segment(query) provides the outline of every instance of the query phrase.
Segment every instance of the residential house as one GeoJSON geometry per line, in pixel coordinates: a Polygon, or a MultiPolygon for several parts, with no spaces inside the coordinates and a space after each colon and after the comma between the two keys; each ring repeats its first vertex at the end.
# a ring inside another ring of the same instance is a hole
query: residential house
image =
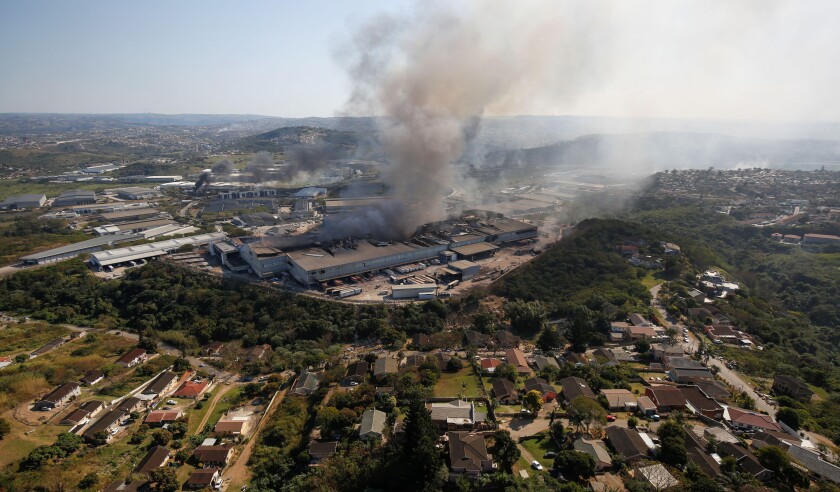
{"type": "Polygon", "coordinates": [[[250,429],[251,418],[246,416],[236,416],[232,417],[221,417],[214,427],[214,431],[217,436],[223,435],[236,436],[242,436],[247,435],[250,429]]]}
{"type": "Polygon", "coordinates": [[[727,442],[719,442],[717,446],[718,454],[722,457],[731,457],[735,459],[740,470],[753,476],[760,481],[764,482],[769,481],[772,477],[772,472],[764,467],[758,460],[753,453],[739,444],[735,444],[727,442]]]}
{"type": "Polygon", "coordinates": [[[51,410],[67,403],[75,397],[80,395],[80,384],[73,382],[68,382],[61,385],[43,397],[42,399],[35,402],[34,407],[37,410],[51,410]]]}
{"type": "Polygon", "coordinates": [[[782,432],[769,430],[756,432],[752,437],[752,447],[759,449],[767,445],[778,446],[776,447],[785,448],[790,444],[800,446],[803,442],[803,440],[797,436],[792,435],[786,432],[782,432]]]}
{"type": "Polygon", "coordinates": [[[497,401],[502,404],[512,404],[518,401],[519,395],[514,383],[507,379],[500,378],[495,380],[492,384],[493,392],[497,401]]]}
{"type": "Polygon", "coordinates": [[[569,364],[575,366],[581,366],[589,364],[589,359],[585,355],[581,353],[570,352],[565,354],[563,358],[569,364]]]}
{"type": "Polygon", "coordinates": [[[134,471],[138,473],[149,473],[166,465],[170,458],[170,451],[166,448],[162,446],[155,446],[148,451],[148,452],[140,461],[134,471]]]}
{"type": "Polygon", "coordinates": [[[637,401],[638,410],[644,417],[651,416],[657,414],[658,410],[656,406],[651,399],[647,396],[640,396],[637,401]]]}
{"type": "Polygon", "coordinates": [[[164,371],[151,381],[142,392],[143,395],[156,396],[166,393],[175,387],[179,379],[178,375],[170,371],[164,371]]]}
{"type": "Polygon", "coordinates": [[[363,413],[359,433],[360,440],[367,441],[373,439],[381,439],[383,436],[387,415],[383,412],[375,409],[368,409],[363,413]]]}
{"type": "Polygon", "coordinates": [[[693,288],[688,291],[689,297],[693,300],[699,305],[703,305],[705,302],[706,296],[705,298],[705,293],[693,288]]]}
{"type": "Polygon", "coordinates": [[[624,340],[625,338],[629,337],[629,333],[628,335],[630,325],[627,322],[615,321],[611,323],[610,334],[610,341],[616,342],[624,340]]]}
{"type": "Polygon", "coordinates": [[[244,358],[246,362],[255,362],[260,361],[272,353],[272,349],[271,345],[267,344],[263,344],[261,345],[257,345],[253,347],[248,348],[245,352],[244,358]]]}
{"type": "Polygon", "coordinates": [[[649,340],[653,339],[657,337],[656,329],[652,326],[629,326],[627,329],[627,334],[630,340],[649,340]]]}
{"type": "Polygon", "coordinates": [[[92,386],[103,380],[105,376],[103,372],[98,370],[93,370],[88,372],[81,378],[80,382],[86,386],[92,386]]]}
{"type": "Polygon", "coordinates": [[[740,442],[737,437],[736,437],[726,429],[723,427],[706,427],[703,431],[703,436],[708,440],[713,439],[719,443],[724,442],[728,442],[733,444],[737,444],[740,442]]]}
{"type": "Polygon", "coordinates": [[[218,468],[203,468],[194,470],[185,484],[188,489],[220,489],[222,482],[218,468]]]}
{"type": "Polygon", "coordinates": [[[835,484],[840,484],[840,467],[832,463],[825,460],[817,453],[797,445],[788,444],[782,448],[786,449],[793,460],[806,468],[813,474],[821,478],[832,482],[835,484]]]}
{"type": "Polygon", "coordinates": [[[677,368],[671,370],[667,373],[671,380],[679,384],[694,384],[698,381],[705,380],[714,380],[714,374],[706,368],[677,368]]]}
{"type": "Polygon", "coordinates": [[[127,414],[137,411],[138,412],[144,410],[146,407],[146,402],[136,397],[128,397],[121,401],[116,407],[116,409],[122,411],[127,414]]]}
{"type": "Polygon", "coordinates": [[[615,356],[612,351],[605,348],[596,348],[592,353],[593,357],[597,362],[605,364],[609,366],[614,366],[618,364],[618,362],[615,356]]]}
{"type": "Polygon", "coordinates": [[[811,390],[805,382],[800,379],[786,375],[778,375],[775,376],[772,388],[775,393],[781,395],[785,395],[801,401],[810,401],[813,397],[815,393],[811,390]]]}
{"type": "Polygon", "coordinates": [[[61,425],[69,425],[73,426],[86,423],[90,420],[90,414],[86,411],[80,408],[71,412],[63,418],[60,422],[61,425]]]}
{"type": "Polygon", "coordinates": [[[348,385],[352,383],[363,383],[369,371],[369,364],[365,361],[357,361],[349,365],[345,376],[342,381],[342,385],[348,385]]]}
{"type": "Polygon", "coordinates": [[[547,367],[551,366],[559,369],[559,366],[556,360],[552,357],[546,357],[542,355],[535,355],[533,359],[534,365],[537,371],[541,371],[547,367]]]}
{"type": "Polygon", "coordinates": [[[142,363],[148,359],[148,355],[145,349],[135,348],[122,355],[115,363],[124,367],[132,367],[138,364],[142,363]]]}
{"type": "Polygon", "coordinates": [[[628,317],[630,323],[635,326],[654,326],[645,317],[638,313],[631,313],[628,317]]]}
{"type": "Polygon", "coordinates": [[[480,360],[481,372],[486,375],[491,375],[495,374],[496,368],[503,363],[499,359],[493,358],[485,358],[480,360]]]}
{"type": "Polygon", "coordinates": [[[694,383],[696,385],[708,396],[715,399],[716,401],[725,403],[728,402],[731,397],[731,393],[725,384],[716,380],[699,380],[694,383]]]}
{"type": "Polygon", "coordinates": [[[626,462],[648,457],[649,447],[641,437],[637,431],[623,427],[613,426],[609,426],[605,429],[607,441],[616,453],[623,455],[626,462]]]}
{"type": "Polygon", "coordinates": [[[339,442],[323,442],[311,441],[308,451],[310,458],[310,464],[315,465],[320,464],[325,459],[335,454],[339,442]]]}
{"type": "Polygon", "coordinates": [[[30,354],[30,358],[34,358],[49,352],[62,345],[70,339],[64,338],[58,338],[53,340],[52,340],[30,354]]]}
{"type": "Polygon", "coordinates": [[[419,367],[426,362],[427,356],[426,354],[413,354],[408,356],[402,361],[401,365],[407,368],[415,368],[419,367]]]}
{"type": "Polygon", "coordinates": [[[394,374],[398,372],[398,367],[399,365],[397,359],[387,356],[381,356],[375,361],[373,375],[377,378],[382,378],[389,374],[394,374]]]}
{"type": "Polygon", "coordinates": [[[687,401],[689,406],[689,410],[693,412],[715,420],[721,420],[723,417],[723,407],[712,398],[707,395],[697,386],[682,386],[678,388],[687,401]]]}
{"type": "Polygon", "coordinates": [[[206,446],[202,445],[197,447],[196,447],[192,455],[198,463],[203,464],[205,468],[210,467],[224,468],[234,452],[233,446],[227,445],[218,445],[206,446]]]}
{"type": "Polygon", "coordinates": [[[574,448],[576,451],[585,453],[591,456],[595,463],[595,468],[596,472],[602,472],[612,467],[613,463],[612,459],[602,440],[593,440],[579,439],[574,442],[574,448]]]}
{"type": "Polygon", "coordinates": [[[221,355],[221,350],[225,347],[225,343],[217,341],[211,342],[202,347],[201,352],[204,356],[217,356],[221,355]]]}
{"type": "Polygon", "coordinates": [[[296,380],[292,386],[291,393],[300,396],[307,396],[317,391],[320,383],[319,379],[316,373],[307,371],[304,371],[296,380]]]}
{"type": "Polygon", "coordinates": [[[608,402],[610,411],[623,411],[634,412],[637,408],[637,403],[635,395],[631,391],[624,389],[603,389],[599,392],[604,395],[608,402]]]}
{"type": "Polygon", "coordinates": [[[198,382],[194,381],[186,381],[180,385],[176,391],[171,396],[176,398],[197,399],[206,391],[209,386],[210,382],[208,379],[204,379],[198,382]]]}
{"type": "Polygon", "coordinates": [[[606,351],[609,354],[611,354],[613,359],[617,362],[634,362],[638,360],[638,355],[626,349],[612,348],[606,351]]]}
{"type": "Polygon", "coordinates": [[[723,324],[716,324],[712,325],[708,325],[704,327],[704,331],[711,340],[716,343],[736,343],[742,336],[737,332],[734,329],[731,325],[723,324]]]}
{"type": "Polygon", "coordinates": [[[498,330],[496,333],[496,337],[499,348],[514,348],[519,346],[520,341],[520,337],[517,336],[506,330],[498,330]]]}
{"type": "Polygon", "coordinates": [[[515,367],[517,373],[524,375],[528,375],[532,373],[524,353],[518,348],[511,348],[506,351],[506,355],[507,363],[515,367]]]}
{"type": "Polygon", "coordinates": [[[153,410],[145,417],[144,423],[152,427],[162,426],[176,422],[183,414],[181,410],[153,410]]]}
{"type": "Polygon", "coordinates": [[[722,474],[719,463],[705,451],[708,447],[708,442],[701,437],[696,435],[692,432],[686,432],[685,443],[687,453],[690,461],[696,464],[705,474],[714,479],[722,474]]]}
{"type": "Polygon", "coordinates": [[[563,391],[563,395],[564,401],[568,404],[577,397],[582,396],[589,398],[596,399],[596,397],[586,381],[577,377],[567,377],[560,381],[563,391]]]}
{"type": "Polygon", "coordinates": [[[473,477],[494,471],[495,467],[488,453],[484,437],[480,434],[471,434],[467,432],[447,432],[450,464],[450,468],[452,475],[465,475],[473,477]]]}
{"type": "Polygon", "coordinates": [[[532,391],[537,391],[541,394],[544,401],[550,401],[555,399],[557,395],[557,390],[544,379],[537,377],[530,378],[525,381],[525,389],[526,393],[532,391]]]}
{"type": "Polygon", "coordinates": [[[431,403],[431,420],[438,426],[441,431],[466,430],[480,430],[486,426],[486,413],[476,411],[474,403],[461,400],[455,400],[445,403],[431,403]]]}
{"type": "Polygon", "coordinates": [[[102,492],[146,492],[151,490],[151,483],[147,480],[135,480],[127,483],[126,480],[115,480],[106,487],[102,492]]]}
{"type": "Polygon", "coordinates": [[[683,394],[677,387],[666,385],[653,385],[645,388],[645,395],[650,398],[659,410],[663,412],[667,412],[676,410],[685,411],[687,408],[687,402],[683,394]]]}
{"type": "Polygon", "coordinates": [[[764,431],[770,430],[775,431],[782,431],[781,427],[771,416],[730,406],[725,409],[724,418],[734,429],[747,432],[764,431]]]}
{"type": "Polygon", "coordinates": [[[676,345],[660,344],[652,344],[650,350],[654,361],[662,361],[666,357],[681,357],[685,354],[682,348],[676,345]]]}
{"type": "Polygon", "coordinates": [[[663,491],[669,489],[676,489],[681,483],[661,464],[657,464],[636,468],[633,473],[634,477],[647,483],[656,491],[663,491]]]}
{"type": "Polygon", "coordinates": [[[128,418],[128,414],[119,410],[112,410],[101,417],[85,430],[83,436],[88,440],[92,440],[96,438],[96,434],[100,432],[104,432],[110,436],[115,434],[121,424],[128,418]]]}

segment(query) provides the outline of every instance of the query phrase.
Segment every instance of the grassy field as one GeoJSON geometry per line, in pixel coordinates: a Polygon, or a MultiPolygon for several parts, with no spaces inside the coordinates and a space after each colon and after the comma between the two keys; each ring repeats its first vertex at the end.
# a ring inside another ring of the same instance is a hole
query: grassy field
{"type": "Polygon", "coordinates": [[[649,289],[664,282],[665,280],[661,271],[648,270],[646,275],[640,279],[641,283],[647,288],[649,289]]]}
{"type": "Polygon", "coordinates": [[[645,388],[646,388],[643,384],[639,383],[631,382],[629,384],[634,395],[641,396],[645,394],[645,388]]]}
{"type": "Polygon", "coordinates": [[[28,353],[42,346],[49,341],[59,337],[65,336],[71,331],[65,327],[39,322],[30,323],[12,324],[4,326],[0,330],[0,355],[11,356],[21,353],[28,353]]]}
{"type": "MultiPolygon", "coordinates": [[[[207,421],[208,425],[214,426],[219,419],[221,415],[231,409],[238,400],[241,394],[241,387],[237,387],[231,389],[225,394],[212,411],[207,421]]],[[[211,408],[210,402],[213,398],[212,394],[209,399],[204,401],[203,407],[197,410],[192,409],[187,412],[189,420],[189,434],[195,434],[200,433],[202,429],[197,428],[211,408]]],[[[215,394],[222,390],[222,387],[217,387],[211,392],[215,394]]]]}
{"type": "Polygon", "coordinates": [[[552,458],[543,458],[543,455],[547,452],[551,451],[555,452],[559,451],[554,442],[543,433],[541,433],[524,440],[519,444],[526,450],[547,469],[552,467],[554,459],[552,458]]]}
{"type": "Polygon", "coordinates": [[[25,457],[31,450],[38,446],[45,445],[50,445],[54,443],[57,435],[62,432],[67,430],[66,426],[43,425],[33,427],[25,425],[14,419],[12,409],[2,414],[4,420],[8,421],[11,427],[11,431],[4,439],[0,440],[0,467],[4,467],[7,465],[25,457]]]}
{"type": "Polygon", "coordinates": [[[478,397],[483,395],[477,379],[471,367],[466,367],[455,373],[444,371],[436,385],[434,391],[435,396],[449,396],[478,397]]]}

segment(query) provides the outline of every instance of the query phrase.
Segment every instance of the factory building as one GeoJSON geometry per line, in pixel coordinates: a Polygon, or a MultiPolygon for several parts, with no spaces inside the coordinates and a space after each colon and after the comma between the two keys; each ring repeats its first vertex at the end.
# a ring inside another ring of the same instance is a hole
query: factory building
{"type": "Polygon", "coordinates": [[[453,271],[456,275],[460,276],[460,280],[464,281],[472,279],[479,275],[480,270],[480,266],[477,264],[467,260],[458,260],[449,263],[446,269],[453,271]]]}
{"type": "Polygon", "coordinates": [[[143,235],[127,234],[117,234],[104,236],[56,248],[25,256],[20,259],[26,265],[34,265],[50,263],[61,261],[75,257],[85,253],[93,253],[118,243],[135,240],[142,239],[143,235]]]}
{"type": "Polygon", "coordinates": [[[395,285],[392,288],[392,299],[432,299],[435,297],[437,289],[437,285],[433,283],[428,283],[426,284],[417,284],[395,285]]]}
{"type": "Polygon", "coordinates": [[[53,200],[52,207],[64,207],[80,205],[88,205],[96,203],[95,191],[85,190],[75,190],[73,191],[68,191],[60,194],[57,198],[53,200]]]}
{"type": "Polygon", "coordinates": [[[276,189],[252,189],[248,190],[237,190],[224,192],[219,194],[219,198],[223,200],[228,200],[248,198],[254,198],[275,197],[278,193],[276,189]]]}
{"type": "Polygon", "coordinates": [[[227,238],[226,234],[221,231],[212,233],[174,239],[98,252],[92,254],[89,261],[92,266],[103,268],[128,263],[134,261],[151,259],[172,253],[182,246],[203,246],[215,241],[221,241],[227,238]]]}
{"type": "Polygon", "coordinates": [[[160,196],[160,192],[151,188],[137,187],[125,187],[123,188],[119,188],[106,190],[106,192],[114,194],[121,199],[132,200],[144,200],[155,197],[160,196]]]}
{"type": "Polygon", "coordinates": [[[289,258],[282,249],[258,242],[245,245],[240,248],[240,256],[250,267],[254,274],[261,278],[268,278],[280,273],[288,271],[289,267],[289,258]]]}
{"type": "Polygon", "coordinates": [[[40,208],[43,207],[46,202],[46,196],[43,194],[24,194],[22,195],[18,195],[7,198],[0,203],[0,210],[20,210],[40,208]]]}
{"type": "Polygon", "coordinates": [[[139,221],[148,219],[152,217],[160,215],[160,211],[153,208],[135,208],[133,209],[125,209],[113,212],[109,212],[100,214],[99,218],[105,221],[114,223],[123,222],[139,221]]]}

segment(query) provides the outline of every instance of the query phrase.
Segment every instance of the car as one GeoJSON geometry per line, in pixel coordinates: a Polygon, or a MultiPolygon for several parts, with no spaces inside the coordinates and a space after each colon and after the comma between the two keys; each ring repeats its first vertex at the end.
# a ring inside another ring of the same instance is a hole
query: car
{"type": "Polygon", "coordinates": [[[519,415],[530,416],[532,412],[526,409],[521,409],[519,413],[521,414],[519,415]]]}
{"type": "Polygon", "coordinates": [[[172,405],[178,404],[177,403],[177,401],[171,399],[166,402],[166,403],[172,405]]]}
{"type": "Polygon", "coordinates": [[[685,343],[688,343],[689,342],[689,338],[687,337],[686,337],[683,339],[685,343]]]}
{"type": "Polygon", "coordinates": [[[543,470],[543,466],[537,460],[533,460],[531,463],[531,467],[536,470],[540,471],[543,470]]]}
{"type": "Polygon", "coordinates": [[[611,415],[607,415],[606,418],[608,422],[613,422],[617,419],[616,418],[615,416],[610,414],[611,415]]]}
{"type": "Polygon", "coordinates": [[[358,382],[354,381],[353,381],[348,384],[351,386],[358,386],[359,384],[358,382]]]}
{"type": "Polygon", "coordinates": [[[551,451],[548,452],[546,452],[543,457],[546,459],[551,459],[556,457],[558,453],[551,451]]]}
{"type": "Polygon", "coordinates": [[[200,369],[201,368],[206,366],[204,365],[206,364],[203,363],[199,364],[200,369]]]}

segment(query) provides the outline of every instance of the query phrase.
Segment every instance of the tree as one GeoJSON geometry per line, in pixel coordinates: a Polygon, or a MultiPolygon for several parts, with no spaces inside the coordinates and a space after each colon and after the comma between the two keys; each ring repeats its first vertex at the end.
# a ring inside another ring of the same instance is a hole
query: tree
{"type": "Polygon", "coordinates": [[[490,449],[491,454],[500,465],[505,472],[512,473],[512,465],[517,462],[521,456],[521,452],[507,430],[497,430],[492,436],[494,442],[490,449]]]}
{"type": "Polygon", "coordinates": [[[182,438],[186,435],[188,430],[188,426],[186,422],[180,421],[176,421],[169,425],[169,430],[172,434],[173,438],[178,439],[182,438]]]}
{"type": "Polygon", "coordinates": [[[536,333],[542,329],[547,319],[547,311],[544,305],[539,301],[532,301],[528,302],[520,300],[515,300],[505,304],[504,309],[506,318],[510,321],[511,330],[515,332],[536,333]]]}
{"type": "Polygon", "coordinates": [[[78,489],[87,489],[94,488],[98,484],[99,480],[98,475],[94,472],[90,472],[83,477],[78,484],[78,489]]]}
{"type": "Polygon", "coordinates": [[[445,479],[442,459],[436,447],[438,432],[422,399],[414,398],[409,403],[409,409],[405,426],[406,439],[402,449],[402,457],[400,465],[403,471],[399,484],[404,490],[435,491],[440,489],[445,479]]]}
{"type": "Polygon", "coordinates": [[[556,327],[547,324],[542,330],[536,342],[537,347],[546,352],[562,347],[563,341],[556,327]]]}
{"type": "Polygon", "coordinates": [[[18,354],[14,359],[15,362],[20,364],[26,362],[31,357],[27,354],[18,354]]]}
{"type": "Polygon", "coordinates": [[[507,379],[512,382],[516,382],[518,375],[516,368],[510,364],[504,363],[496,367],[495,376],[502,379],[507,379]]]}
{"type": "Polygon", "coordinates": [[[565,450],[559,452],[555,458],[553,467],[561,473],[566,478],[570,480],[581,481],[594,476],[595,474],[595,464],[594,460],[589,454],[573,450],[565,450]]]}
{"type": "Polygon", "coordinates": [[[63,451],[66,456],[73,453],[83,445],[84,441],[82,437],[78,435],[67,432],[63,432],[57,436],[55,445],[63,451]]]}
{"type": "Polygon", "coordinates": [[[180,488],[180,484],[173,468],[167,467],[157,468],[149,473],[149,479],[152,490],[159,492],[177,492],[180,488]]]}
{"type": "Polygon", "coordinates": [[[473,317],[473,329],[481,333],[492,335],[496,331],[496,327],[498,323],[496,316],[491,313],[486,311],[481,311],[473,317]]]}
{"type": "Polygon", "coordinates": [[[190,363],[187,359],[179,357],[174,361],[173,367],[174,371],[181,373],[190,369],[191,367],[190,363]]]}
{"type": "Polygon", "coordinates": [[[452,372],[457,372],[462,369],[463,365],[463,361],[457,356],[452,356],[447,363],[447,371],[452,372]]]}
{"type": "Polygon", "coordinates": [[[638,418],[635,416],[631,416],[628,420],[627,424],[629,429],[634,429],[637,427],[638,423],[638,418]]]}
{"type": "Polygon", "coordinates": [[[565,431],[562,421],[558,420],[551,424],[549,431],[551,437],[558,442],[563,442],[565,431]]]}
{"type": "Polygon", "coordinates": [[[764,467],[775,473],[780,473],[790,462],[790,461],[785,451],[776,446],[765,446],[755,452],[756,456],[764,467]]]}
{"type": "Polygon", "coordinates": [[[571,320],[568,327],[568,337],[571,344],[571,350],[577,353],[581,353],[585,351],[588,345],[591,335],[594,331],[595,325],[594,320],[595,314],[585,306],[578,305],[573,308],[571,320]]]}
{"type": "Polygon", "coordinates": [[[651,346],[649,342],[645,340],[638,340],[637,342],[636,340],[634,347],[636,351],[640,354],[645,354],[650,351],[651,346]]]}
{"type": "Polygon", "coordinates": [[[606,412],[602,406],[596,401],[585,396],[578,396],[571,401],[568,410],[569,420],[572,425],[574,425],[579,433],[582,429],[590,434],[590,428],[593,423],[601,425],[606,424],[606,412]]]}
{"type": "Polygon", "coordinates": [[[669,420],[662,423],[657,431],[661,441],[660,458],[663,462],[672,466],[680,468],[684,466],[687,462],[687,452],[685,446],[685,438],[684,431],[680,425],[675,420],[669,420]]]}
{"type": "Polygon", "coordinates": [[[152,434],[152,445],[166,446],[172,438],[172,433],[165,429],[156,429],[152,434]]]}
{"type": "Polygon", "coordinates": [[[6,419],[2,418],[0,418],[0,440],[2,440],[5,436],[9,434],[11,430],[11,427],[9,423],[6,419]]]}
{"type": "Polygon", "coordinates": [[[109,438],[109,434],[104,431],[98,431],[93,434],[91,442],[95,446],[101,446],[107,444],[109,438]]]}
{"type": "Polygon", "coordinates": [[[523,403],[522,404],[524,408],[530,411],[534,414],[538,413],[542,407],[544,402],[543,403],[542,394],[536,390],[532,390],[527,392],[523,399],[523,403]]]}
{"type": "Polygon", "coordinates": [[[781,407],[778,411],[776,415],[777,420],[781,421],[795,430],[799,429],[801,424],[800,419],[800,415],[795,409],[786,407],[781,407]]]}
{"type": "Polygon", "coordinates": [[[693,480],[690,488],[690,492],[724,492],[724,489],[720,485],[705,474],[701,474],[694,480],[693,480]]]}

